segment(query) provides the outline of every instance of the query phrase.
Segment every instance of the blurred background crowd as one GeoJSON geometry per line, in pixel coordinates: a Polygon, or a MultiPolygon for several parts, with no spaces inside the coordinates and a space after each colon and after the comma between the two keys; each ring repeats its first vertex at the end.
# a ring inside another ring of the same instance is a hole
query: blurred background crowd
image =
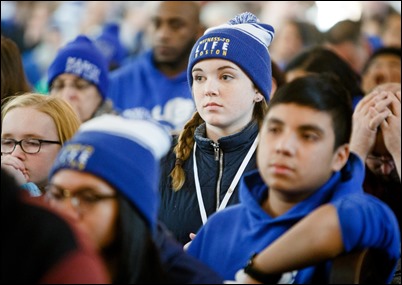
{"type": "MultiPolygon", "coordinates": [[[[79,34],[84,34],[95,40],[109,60],[111,69],[121,66],[128,58],[132,58],[148,48],[147,31],[149,24],[149,16],[155,3],[150,1],[1,1],[1,33],[16,42],[22,55],[23,65],[29,81],[37,92],[46,93],[45,74],[60,47],[73,39],[79,34]]],[[[362,62],[367,59],[369,53],[382,46],[401,46],[401,1],[395,1],[233,1],[229,2],[219,1],[200,1],[202,4],[201,19],[206,28],[226,21],[235,15],[244,11],[250,11],[259,17],[261,21],[271,24],[276,29],[276,35],[270,50],[272,59],[283,69],[289,60],[304,48],[329,41],[338,42],[353,29],[345,25],[335,29],[337,23],[347,20],[359,23],[360,32],[369,45],[362,54],[362,62]]],[[[357,71],[362,68],[357,65],[357,71]]]]}
{"type": "MultiPolygon", "coordinates": [[[[95,242],[95,246],[106,262],[107,273],[114,283],[154,283],[148,280],[169,280],[161,273],[167,273],[175,283],[216,284],[223,280],[183,251],[183,246],[193,242],[194,235],[212,213],[240,202],[237,195],[241,174],[257,169],[256,150],[260,128],[273,100],[274,107],[288,91],[276,92],[305,76],[306,88],[299,94],[313,96],[321,83],[335,93],[350,94],[354,109],[350,149],[365,162],[365,171],[355,176],[363,181],[363,189],[386,203],[394,213],[400,226],[401,140],[400,130],[401,64],[401,1],[96,1],[1,1],[1,34],[2,165],[29,194],[61,209],[70,201],[66,213],[84,226],[95,242]],[[88,177],[81,173],[52,180],[50,170],[60,149],[68,150],[60,155],[74,166],[85,164],[92,151],[85,147],[75,161],[76,148],[72,147],[72,155],[68,154],[69,141],[83,122],[83,130],[102,129],[108,137],[120,123],[112,114],[143,119],[143,124],[121,128],[122,139],[127,130],[139,132],[127,136],[146,138],[144,161],[126,156],[133,151],[114,143],[121,138],[84,140],[73,141],[97,148],[96,142],[102,142],[101,156],[83,172],[97,171],[92,185],[87,186],[88,177]],[[158,163],[169,147],[152,158],[148,153],[152,148],[165,147],[149,126],[151,117],[169,128],[173,144],[161,163],[160,180],[158,163]],[[158,210],[156,200],[145,196],[137,201],[129,195],[133,189],[160,192],[161,202],[158,210]],[[217,94],[223,103],[202,101],[217,94]],[[109,223],[95,209],[110,214],[109,223]],[[323,75],[320,81],[309,82],[316,74],[323,75]],[[349,92],[336,91],[336,82],[349,92]],[[329,82],[325,72],[340,81],[329,82]],[[197,168],[208,174],[199,179],[197,168]],[[208,50],[208,39],[213,39],[213,46],[208,50]],[[215,48],[222,37],[222,49],[215,48]],[[147,173],[150,160],[153,172],[147,173]],[[229,41],[233,49],[226,53],[229,41]],[[154,266],[160,257],[160,267],[154,266]]],[[[30,236],[34,246],[36,237],[15,230],[20,222],[32,225],[29,212],[21,212],[15,219],[6,218],[9,234],[2,247],[8,250],[2,257],[2,280],[13,280],[25,265],[34,276],[22,275],[29,283],[49,268],[30,257],[44,256],[24,250],[31,245],[18,238],[30,236]]],[[[400,248],[394,244],[374,241],[391,252],[393,263],[399,256],[399,264],[395,272],[386,273],[393,283],[400,284],[400,248]]],[[[87,276],[105,277],[90,273],[91,268],[74,263],[60,269],[89,268],[87,276]]],[[[42,229],[38,228],[38,238],[52,256],[54,251],[42,237],[42,229]]],[[[14,205],[4,201],[1,212],[6,213],[14,205]]],[[[62,253],[81,248],[79,244],[63,248],[62,253]]],[[[103,280],[84,280],[77,275],[78,283],[95,283],[103,280]]],[[[388,235],[400,245],[399,232],[388,235]]],[[[290,153],[287,144],[278,143],[284,153],[290,153]]],[[[250,254],[245,254],[235,262],[245,262],[250,254]]],[[[372,229],[352,218],[363,230],[372,229]]],[[[324,96],[332,93],[321,89],[316,93],[324,96]]],[[[384,217],[380,223],[396,226],[384,217]]],[[[387,235],[392,231],[380,230],[375,233],[387,235]]],[[[62,282],[75,283],[74,276],[62,282]]],[[[44,223],[45,233],[53,228],[44,223]]],[[[264,146],[274,149],[267,139],[264,146]]],[[[314,159],[318,155],[304,155],[314,159]]],[[[374,239],[372,235],[358,234],[374,239]]],[[[60,237],[57,230],[51,232],[60,237]]]]}

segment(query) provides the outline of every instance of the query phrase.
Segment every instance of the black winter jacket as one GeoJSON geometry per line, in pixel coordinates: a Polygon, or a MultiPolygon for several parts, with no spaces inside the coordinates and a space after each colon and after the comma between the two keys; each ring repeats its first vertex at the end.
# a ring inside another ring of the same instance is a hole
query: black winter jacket
{"type": "MultiPolygon", "coordinates": [[[[197,144],[196,157],[197,161],[198,173],[205,209],[208,216],[216,212],[217,202],[217,194],[219,191],[219,204],[220,204],[233,180],[236,173],[258,134],[258,123],[252,122],[238,133],[225,137],[218,140],[218,147],[213,147],[213,141],[205,137],[205,124],[201,125],[196,129],[195,138],[197,144]]],[[[184,244],[190,241],[189,234],[196,233],[202,225],[202,221],[196,192],[193,167],[193,156],[191,154],[188,160],[184,162],[183,167],[186,174],[186,180],[182,188],[176,192],[172,189],[170,173],[174,166],[176,158],[173,152],[173,148],[161,162],[161,172],[160,187],[161,201],[159,213],[159,218],[173,234],[180,243],[184,244]]],[[[243,173],[245,173],[256,168],[256,158],[255,151],[243,173]]],[[[238,183],[233,194],[228,202],[227,206],[235,204],[239,202],[238,193],[238,183]]]]}

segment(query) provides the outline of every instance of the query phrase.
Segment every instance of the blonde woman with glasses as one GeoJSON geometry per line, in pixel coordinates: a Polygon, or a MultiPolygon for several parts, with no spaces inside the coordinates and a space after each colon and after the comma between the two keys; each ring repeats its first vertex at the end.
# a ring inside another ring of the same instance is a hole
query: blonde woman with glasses
{"type": "Polygon", "coordinates": [[[64,142],[71,138],[80,125],[80,121],[74,110],[70,106],[67,102],[60,98],[33,93],[26,93],[23,95],[11,97],[2,102],[2,107],[1,116],[2,120],[1,139],[1,166],[17,179],[18,184],[24,187],[34,196],[40,196],[47,182],[47,177],[51,166],[57,154],[64,142]]]}

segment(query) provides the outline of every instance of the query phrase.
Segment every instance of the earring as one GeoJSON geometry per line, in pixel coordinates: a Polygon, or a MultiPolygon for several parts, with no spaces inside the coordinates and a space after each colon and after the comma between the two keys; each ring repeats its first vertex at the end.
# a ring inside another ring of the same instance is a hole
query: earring
{"type": "Polygon", "coordinates": [[[258,89],[255,89],[255,94],[257,95],[254,100],[254,102],[259,102],[263,100],[263,96],[262,98],[260,91],[259,93],[258,89]]]}
{"type": "Polygon", "coordinates": [[[257,96],[254,100],[254,102],[261,102],[263,98],[261,96],[257,96]]]}

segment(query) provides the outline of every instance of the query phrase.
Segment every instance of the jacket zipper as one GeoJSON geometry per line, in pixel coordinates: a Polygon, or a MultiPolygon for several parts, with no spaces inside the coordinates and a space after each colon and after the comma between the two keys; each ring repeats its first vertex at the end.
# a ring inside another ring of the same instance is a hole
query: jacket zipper
{"type": "Polygon", "coordinates": [[[219,208],[220,202],[220,193],[221,183],[223,172],[223,152],[221,152],[219,147],[219,143],[216,143],[212,142],[211,145],[213,146],[214,150],[215,161],[219,161],[219,174],[216,186],[216,212],[219,208]]]}

